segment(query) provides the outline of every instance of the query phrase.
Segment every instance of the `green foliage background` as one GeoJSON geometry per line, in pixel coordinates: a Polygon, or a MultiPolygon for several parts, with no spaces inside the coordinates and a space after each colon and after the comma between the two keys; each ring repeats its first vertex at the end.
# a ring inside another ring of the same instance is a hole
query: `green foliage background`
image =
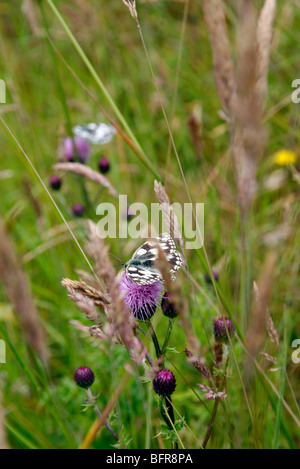
{"type": "MultiPolygon", "coordinates": [[[[98,394],[99,409],[104,408],[124,374],[124,364],[129,360],[126,351],[119,347],[107,348],[86,339],[69,322],[74,319],[90,325],[69,298],[60,283],[63,277],[77,278],[76,269],[87,269],[85,261],[71,238],[40,253],[36,251],[63,222],[33,172],[2,124],[0,123],[1,214],[5,219],[29,280],[51,353],[50,365],[46,372],[25,342],[18,318],[4,291],[0,288],[0,337],[7,342],[7,364],[0,367],[0,379],[9,445],[15,448],[74,448],[79,446],[95,418],[92,408],[82,412],[85,393],[73,383],[73,373],[78,366],[85,365],[92,368],[97,377],[92,390],[98,394]],[[24,179],[28,180],[33,194],[41,209],[42,228],[38,222],[36,212],[24,188],[24,179]],[[28,262],[28,253],[34,253],[34,258],[28,262]]],[[[227,310],[239,330],[242,316],[240,292],[241,271],[239,222],[233,166],[228,151],[229,139],[227,125],[219,116],[220,105],[215,86],[210,45],[200,2],[190,1],[175,114],[171,123],[176,144],[193,201],[205,203],[205,242],[211,264],[216,266],[221,259],[219,291],[227,310]],[[202,108],[201,157],[196,156],[187,121],[196,105],[202,108]]],[[[281,0],[278,4],[269,76],[269,91],[266,109],[267,144],[258,172],[258,191],[249,219],[248,246],[251,263],[248,285],[258,278],[268,249],[263,241],[263,235],[281,225],[286,204],[290,203],[290,221],[294,234],[277,246],[280,254],[275,274],[270,309],[282,343],[285,326],[287,335],[287,369],[297,398],[299,398],[299,366],[291,362],[291,341],[300,336],[299,315],[299,187],[288,172],[285,185],[279,191],[266,191],[264,181],[275,169],[273,154],[285,147],[299,153],[299,106],[291,102],[291,83],[299,74],[300,11],[298,2],[281,0]]],[[[135,24],[121,0],[78,2],[55,1],[55,3],[110,93],[156,170],[164,178],[168,176],[168,191],[173,201],[188,202],[174,153],[166,175],[168,133],[135,24]]],[[[0,76],[7,83],[7,105],[1,105],[0,113],[23,147],[46,184],[56,161],[60,136],[67,133],[66,120],[54,68],[53,60],[38,7],[37,12],[38,34],[33,33],[20,1],[1,1],[0,10],[0,76]]],[[[252,425],[236,367],[231,358],[227,410],[219,409],[210,443],[214,448],[249,447],[269,448],[273,446],[278,399],[260,373],[256,373],[248,394],[254,421],[252,425]]],[[[184,6],[181,1],[138,2],[139,19],[159,84],[167,115],[171,116],[172,103],[184,6]]],[[[150,384],[132,377],[121,395],[110,421],[130,448],[158,447],[159,415],[150,384]],[[146,430],[147,414],[152,422],[149,441],[146,430]]],[[[169,355],[181,374],[176,374],[178,385],[173,400],[175,407],[189,425],[179,432],[185,448],[198,448],[207,428],[213,403],[204,400],[196,384],[204,381],[187,361],[184,352],[186,337],[181,327],[175,326],[170,345],[180,353],[169,355]]],[[[144,168],[132,150],[118,136],[112,143],[95,149],[89,163],[96,170],[100,153],[111,161],[110,180],[121,194],[127,194],[130,202],[155,202],[152,173],[144,168]]],[[[103,115],[56,55],[54,55],[72,125],[103,120],[103,115]]],[[[110,115],[115,116],[47,3],[43,1],[50,34],[59,51],[110,115]]],[[[78,178],[65,175],[61,192],[53,194],[65,217],[71,221],[70,208],[74,202],[84,202],[78,178]]],[[[299,447],[299,428],[284,408],[280,417],[279,446],[283,448],[299,447]]],[[[189,252],[190,272],[216,305],[215,293],[204,281],[205,265],[202,253],[189,252]]],[[[194,329],[205,351],[207,341],[188,281],[184,279],[181,293],[189,301],[189,310],[194,329]]],[[[212,319],[217,314],[201,293],[197,292],[198,304],[210,336],[213,330],[212,319]]],[[[125,240],[110,240],[112,253],[125,261],[132,255],[125,240]]],[[[234,42],[237,22],[236,2],[230,1],[226,3],[228,27],[234,42]]],[[[104,428],[93,443],[93,448],[110,448],[114,441],[104,428]]],[[[167,324],[167,319],[157,312],[154,322],[159,339],[163,340],[167,324]]],[[[235,352],[243,376],[246,355],[236,341],[235,352]]],[[[81,220],[73,222],[75,234],[83,245],[85,237],[81,220]]],[[[298,411],[290,391],[286,385],[284,397],[299,419],[298,411]]],[[[278,390],[280,385],[280,371],[266,374],[278,390]]],[[[104,191],[97,199],[97,203],[115,200],[104,191]]],[[[267,339],[265,351],[276,354],[267,339]]],[[[94,185],[87,183],[90,194],[97,194],[94,185]]],[[[95,213],[88,214],[97,222],[95,213]]]]}

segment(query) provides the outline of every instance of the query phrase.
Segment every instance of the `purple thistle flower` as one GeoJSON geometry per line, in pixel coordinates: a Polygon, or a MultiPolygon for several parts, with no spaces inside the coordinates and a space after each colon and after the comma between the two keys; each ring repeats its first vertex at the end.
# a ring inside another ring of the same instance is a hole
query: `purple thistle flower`
{"type": "Polygon", "coordinates": [[[153,388],[156,393],[161,396],[165,397],[169,396],[175,391],[176,385],[176,380],[174,374],[170,371],[166,369],[161,369],[156,375],[153,381],[153,388]]]}
{"type": "Polygon", "coordinates": [[[164,290],[163,284],[159,281],[149,285],[138,285],[125,274],[124,274],[120,283],[119,287],[121,292],[125,292],[124,302],[128,307],[134,315],[136,319],[143,321],[147,320],[153,316],[160,301],[164,290]]]}
{"type": "Polygon", "coordinates": [[[94,383],[95,377],[93,372],[90,368],[83,366],[84,367],[79,367],[76,371],[74,375],[74,380],[78,386],[83,388],[86,389],[90,387],[94,383]]]}
{"type": "Polygon", "coordinates": [[[75,135],[74,140],[77,152],[74,151],[73,140],[70,136],[64,140],[64,152],[66,160],[70,162],[74,162],[78,154],[79,159],[81,163],[85,163],[87,161],[91,148],[90,144],[85,140],[80,137],[76,136],[75,135]]]}

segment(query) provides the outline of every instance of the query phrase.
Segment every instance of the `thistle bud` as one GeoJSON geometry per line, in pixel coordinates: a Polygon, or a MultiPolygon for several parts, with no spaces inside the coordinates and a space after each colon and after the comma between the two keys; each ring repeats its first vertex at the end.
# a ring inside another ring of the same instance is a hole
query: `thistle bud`
{"type": "Polygon", "coordinates": [[[103,174],[107,173],[110,169],[110,163],[108,159],[104,157],[100,159],[98,165],[100,172],[103,174]]]}
{"type": "Polygon", "coordinates": [[[83,205],[79,203],[75,203],[72,208],[72,212],[74,216],[79,217],[83,216],[85,209],[83,205]]]}
{"type": "Polygon", "coordinates": [[[172,304],[170,300],[170,296],[168,292],[166,292],[163,297],[162,299],[161,306],[162,311],[165,316],[171,319],[177,318],[178,314],[175,309],[173,304],[172,304]]]}
{"type": "Polygon", "coordinates": [[[74,380],[79,387],[86,389],[90,387],[91,387],[94,382],[95,378],[93,371],[90,368],[82,366],[84,367],[79,367],[76,371],[74,375],[74,380]]]}
{"type": "Polygon", "coordinates": [[[235,335],[235,330],[234,326],[232,322],[229,318],[225,318],[225,324],[223,318],[219,318],[215,320],[214,325],[214,334],[216,341],[228,344],[229,341],[228,337],[228,333],[231,339],[235,335]],[[226,326],[227,328],[227,332],[226,330],[226,326]]]}
{"type": "Polygon", "coordinates": [[[61,186],[62,183],[60,178],[58,176],[54,175],[53,174],[50,178],[50,184],[51,188],[55,190],[59,190],[61,186]]]}
{"type": "Polygon", "coordinates": [[[164,369],[159,371],[153,381],[153,388],[156,393],[161,396],[164,397],[170,396],[175,390],[176,386],[176,380],[174,374],[170,371],[166,369],[164,369]]]}

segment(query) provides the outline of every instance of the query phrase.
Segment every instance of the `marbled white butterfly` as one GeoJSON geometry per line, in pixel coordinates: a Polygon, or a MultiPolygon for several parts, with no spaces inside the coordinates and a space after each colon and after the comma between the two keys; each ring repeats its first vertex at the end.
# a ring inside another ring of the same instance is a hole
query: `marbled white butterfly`
{"type": "Polygon", "coordinates": [[[138,285],[148,285],[158,281],[162,281],[162,277],[159,271],[154,265],[158,255],[158,248],[156,247],[159,243],[160,248],[165,252],[166,257],[170,264],[170,271],[172,278],[174,278],[174,274],[181,266],[183,261],[179,252],[177,251],[175,243],[170,235],[166,232],[161,234],[153,240],[145,242],[142,246],[137,249],[133,255],[131,260],[124,264],[127,276],[138,285]]]}
{"type": "Polygon", "coordinates": [[[110,142],[113,138],[116,133],[115,127],[109,124],[101,123],[98,124],[94,123],[90,123],[86,125],[78,125],[73,128],[73,131],[75,135],[80,137],[88,141],[93,144],[101,145],[110,142]]]}

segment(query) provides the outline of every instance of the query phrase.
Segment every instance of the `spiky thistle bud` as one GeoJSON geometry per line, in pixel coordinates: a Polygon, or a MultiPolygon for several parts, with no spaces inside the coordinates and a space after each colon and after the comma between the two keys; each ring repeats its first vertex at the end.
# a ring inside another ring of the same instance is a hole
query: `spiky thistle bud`
{"type": "Polygon", "coordinates": [[[178,314],[175,309],[173,304],[170,300],[170,296],[168,292],[166,292],[163,297],[162,299],[161,306],[162,311],[165,316],[171,319],[177,318],[178,314]]]}
{"type": "Polygon", "coordinates": [[[110,163],[108,159],[104,157],[102,157],[99,161],[98,166],[101,173],[103,174],[107,173],[110,169],[110,163]]]}
{"type": "Polygon", "coordinates": [[[164,397],[170,396],[175,390],[176,386],[176,380],[174,374],[170,371],[166,369],[163,369],[158,372],[155,377],[153,381],[153,388],[156,393],[161,396],[164,397]]]}
{"type": "Polygon", "coordinates": [[[74,375],[74,380],[79,387],[86,389],[91,387],[94,382],[95,378],[93,371],[90,368],[83,366],[77,369],[74,375]]]}
{"type": "Polygon", "coordinates": [[[228,335],[228,333],[231,339],[234,335],[235,334],[235,330],[234,326],[232,322],[229,318],[217,318],[214,322],[214,335],[217,342],[221,342],[227,344],[228,344],[229,340],[228,335]],[[225,326],[226,323],[226,328],[225,326]],[[226,330],[227,327],[227,332],[226,330]]]}
{"type": "Polygon", "coordinates": [[[84,206],[80,203],[75,203],[72,208],[72,212],[74,216],[79,217],[83,216],[85,210],[84,206]]]}
{"type": "Polygon", "coordinates": [[[59,190],[61,186],[62,183],[60,178],[58,176],[54,175],[53,174],[50,178],[50,184],[51,188],[55,190],[59,190]]]}

